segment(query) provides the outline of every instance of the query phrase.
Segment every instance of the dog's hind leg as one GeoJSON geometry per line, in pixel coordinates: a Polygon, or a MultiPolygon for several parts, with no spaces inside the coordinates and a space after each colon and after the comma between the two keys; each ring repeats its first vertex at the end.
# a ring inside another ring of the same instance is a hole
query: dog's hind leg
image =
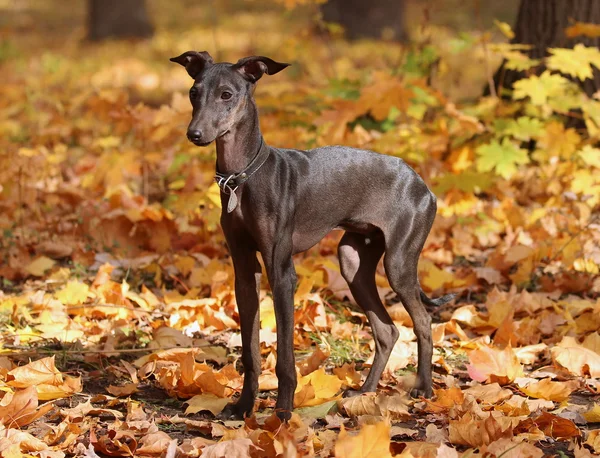
{"type": "Polygon", "coordinates": [[[420,213],[406,214],[385,232],[385,250],[384,265],[388,279],[393,290],[397,293],[413,322],[414,331],[417,338],[418,354],[418,363],[416,383],[410,394],[415,397],[421,396],[432,397],[432,359],[433,349],[431,327],[431,317],[421,299],[421,290],[418,279],[418,260],[432,224],[435,213],[435,199],[423,203],[420,213]]]}
{"type": "Polygon", "coordinates": [[[362,392],[371,392],[376,390],[379,381],[399,334],[385,307],[379,297],[375,281],[375,274],[378,262],[383,254],[385,246],[383,235],[379,232],[368,235],[346,232],[340,242],[338,250],[341,272],[347,282],[356,301],[365,313],[371,326],[376,347],[373,364],[365,382],[359,392],[351,390],[347,391],[345,395],[353,395],[362,392]]]}

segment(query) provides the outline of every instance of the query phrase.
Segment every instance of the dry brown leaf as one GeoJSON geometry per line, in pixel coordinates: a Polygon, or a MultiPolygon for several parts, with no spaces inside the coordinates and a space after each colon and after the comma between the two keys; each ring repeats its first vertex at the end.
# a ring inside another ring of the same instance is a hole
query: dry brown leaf
{"type": "Polygon", "coordinates": [[[240,438],[236,439],[223,441],[216,444],[207,446],[202,449],[202,457],[207,458],[213,458],[236,457],[242,458],[249,457],[254,443],[248,438],[240,438]]]}
{"type": "Polygon", "coordinates": [[[545,455],[543,451],[532,444],[525,441],[519,441],[514,438],[503,438],[493,442],[486,447],[486,451],[492,454],[496,457],[509,458],[541,458],[545,455]]]}
{"type": "Polygon", "coordinates": [[[301,362],[297,364],[301,376],[305,376],[314,371],[318,369],[322,364],[329,356],[329,351],[323,351],[318,347],[310,356],[301,362]]]}
{"type": "Polygon", "coordinates": [[[38,410],[38,396],[36,388],[32,386],[27,388],[14,392],[6,392],[0,402],[0,423],[9,428],[21,427],[29,424],[36,420],[53,408],[51,403],[44,404],[38,410]]]}
{"type": "Polygon", "coordinates": [[[488,385],[476,385],[464,390],[464,394],[469,394],[479,401],[490,404],[496,404],[510,398],[513,394],[511,390],[503,388],[497,383],[493,383],[488,385]]]}
{"type": "Polygon", "coordinates": [[[460,418],[456,420],[450,420],[449,425],[449,439],[452,444],[476,447],[487,445],[499,439],[512,436],[512,428],[503,429],[501,425],[490,413],[488,417],[482,420],[478,418],[474,418],[470,413],[466,413],[460,418]]]}
{"type": "Polygon", "coordinates": [[[581,436],[581,432],[573,422],[573,421],[546,412],[542,412],[542,414],[533,420],[538,428],[548,436],[558,439],[567,439],[581,436]]]}
{"type": "Polygon", "coordinates": [[[110,429],[108,430],[107,434],[97,437],[94,429],[91,429],[90,434],[90,442],[94,449],[99,452],[109,456],[133,456],[133,455],[137,448],[137,441],[132,431],[117,431],[110,429]]]}
{"type": "Polygon", "coordinates": [[[139,445],[135,452],[137,455],[141,455],[162,456],[168,448],[172,441],[172,438],[168,434],[163,431],[159,431],[143,436],[140,440],[139,445]]]}
{"type": "Polygon", "coordinates": [[[138,391],[138,383],[129,383],[122,386],[116,386],[110,385],[106,390],[114,396],[120,397],[125,396],[129,396],[134,393],[138,391]]]}
{"type": "Polygon", "coordinates": [[[228,398],[221,398],[211,393],[204,393],[206,394],[197,395],[184,402],[189,405],[186,409],[185,414],[191,414],[206,410],[211,412],[214,415],[218,415],[231,400],[228,398]]]}

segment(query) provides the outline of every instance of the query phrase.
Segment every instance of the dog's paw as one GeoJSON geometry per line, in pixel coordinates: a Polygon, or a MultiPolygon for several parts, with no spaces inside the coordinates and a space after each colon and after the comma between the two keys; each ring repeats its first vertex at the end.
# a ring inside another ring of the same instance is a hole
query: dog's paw
{"type": "Polygon", "coordinates": [[[346,398],[354,397],[363,394],[363,392],[359,390],[348,389],[343,393],[343,397],[346,398]]]}
{"type": "Polygon", "coordinates": [[[413,398],[431,398],[432,396],[432,388],[430,387],[420,388],[422,387],[414,387],[410,392],[410,396],[413,398]]]}
{"type": "Polygon", "coordinates": [[[291,416],[291,411],[288,410],[278,409],[277,408],[276,413],[277,417],[283,422],[287,423],[290,420],[291,416]]]}
{"type": "Polygon", "coordinates": [[[247,406],[242,405],[241,406],[239,402],[237,403],[228,404],[221,413],[217,415],[217,419],[225,421],[228,420],[241,420],[252,415],[252,407],[248,408],[247,406]]]}

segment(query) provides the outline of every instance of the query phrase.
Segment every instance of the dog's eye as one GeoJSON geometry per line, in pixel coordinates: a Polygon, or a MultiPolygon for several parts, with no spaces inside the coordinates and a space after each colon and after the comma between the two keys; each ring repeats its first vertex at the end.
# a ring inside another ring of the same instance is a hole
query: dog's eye
{"type": "Polygon", "coordinates": [[[221,98],[225,100],[229,100],[232,96],[233,95],[229,92],[226,91],[221,94],[221,98]]]}
{"type": "Polygon", "coordinates": [[[189,92],[190,99],[191,98],[195,98],[197,94],[197,89],[194,87],[192,87],[189,92]]]}

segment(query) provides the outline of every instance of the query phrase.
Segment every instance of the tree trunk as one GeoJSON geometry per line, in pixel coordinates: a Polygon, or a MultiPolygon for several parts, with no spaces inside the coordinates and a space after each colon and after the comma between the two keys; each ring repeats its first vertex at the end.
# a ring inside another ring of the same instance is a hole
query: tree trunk
{"type": "Polygon", "coordinates": [[[321,8],[324,21],[338,23],[343,26],[346,32],[346,37],[350,39],[366,38],[402,40],[406,39],[403,20],[404,16],[404,0],[329,0],[321,8]]]}
{"type": "MultiPolygon", "coordinates": [[[[587,46],[599,47],[600,43],[600,37],[591,38],[584,36],[570,38],[565,35],[565,28],[569,27],[574,21],[600,24],[600,0],[522,0],[514,29],[515,35],[511,42],[532,45],[532,49],[528,53],[531,58],[542,58],[548,55],[547,48],[573,48],[575,44],[582,43],[587,46]]],[[[513,83],[527,75],[523,72],[505,69],[503,64],[495,74],[494,79],[496,87],[512,88],[513,83]]],[[[594,68],[594,78],[582,81],[576,80],[589,96],[600,89],[600,72],[594,68]]]]}
{"type": "Polygon", "coordinates": [[[109,38],[142,38],[151,36],[154,29],[149,17],[146,6],[145,0],[88,0],[88,37],[90,40],[97,41],[109,38]]]}

